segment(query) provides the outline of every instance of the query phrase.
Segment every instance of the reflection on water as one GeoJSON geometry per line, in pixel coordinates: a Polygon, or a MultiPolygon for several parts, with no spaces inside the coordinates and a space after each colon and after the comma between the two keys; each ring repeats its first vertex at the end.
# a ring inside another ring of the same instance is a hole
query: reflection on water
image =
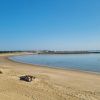
{"type": "Polygon", "coordinates": [[[76,69],[88,71],[100,72],[100,54],[75,54],[71,55],[73,54],[69,54],[67,55],[35,55],[19,56],[11,57],[10,59],[20,62],[28,63],[32,64],[41,65],[46,65],[51,67],[66,68],[76,69]]]}

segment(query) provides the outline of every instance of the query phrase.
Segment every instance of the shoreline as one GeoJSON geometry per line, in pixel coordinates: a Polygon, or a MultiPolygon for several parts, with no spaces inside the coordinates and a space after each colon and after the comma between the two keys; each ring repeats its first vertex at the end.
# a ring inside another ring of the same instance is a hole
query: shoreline
{"type": "MultiPolygon", "coordinates": [[[[63,68],[65,67],[60,68],[56,66],[56,67],[45,65],[34,64],[22,62],[16,61],[12,59],[9,58],[12,57],[17,56],[15,55],[11,56],[8,56],[7,59],[13,62],[25,64],[34,66],[43,68],[47,68],[60,70],[69,71],[81,72],[82,73],[93,74],[100,75],[100,72],[87,71],[85,70],[75,69],[71,68],[73,69],[69,68],[63,68]]],[[[16,55],[19,56],[27,56],[25,55],[16,55]]]]}
{"type": "Polygon", "coordinates": [[[0,65],[0,71],[4,72],[2,73],[4,74],[0,74],[0,98],[3,100],[83,100],[81,99],[88,100],[100,100],[100,75],[81,71],[59,69],[55,68],[44,67],[23,63],[13,61],[8,59],[9,57],[10,56],[16,56],[16,54],[11,55],[6,55],[8,54],[0,56],[0,62],[2,62],[0,65]],[[31,82],[30,83],[22,81],[19,80],[19,77],[23,75],[32,75],[36,77],[36,79],[35,79],[31,82]]]}

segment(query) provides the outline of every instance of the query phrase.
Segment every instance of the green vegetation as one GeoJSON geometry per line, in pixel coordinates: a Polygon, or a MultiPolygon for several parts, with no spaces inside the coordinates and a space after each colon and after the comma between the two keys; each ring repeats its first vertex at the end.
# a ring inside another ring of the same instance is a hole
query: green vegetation
{"type": "Polygon", "coordinates": [[[24,51],[0,51],[0,54],[5,53],[13,53],[22,52],[24,51]]]}
{"type": "Polygon", "coordinates": [[[31,50],[29,51],[0,51],[0,54],[5,53],[19,53],[24,52],[31,53],[35,54],[33,53],[40,54],[85,54],[96,53],[100,53],[100,51],[99,50],[95,51],[57,51],[43,50],[34,51],[36,50],[31,50]]]}

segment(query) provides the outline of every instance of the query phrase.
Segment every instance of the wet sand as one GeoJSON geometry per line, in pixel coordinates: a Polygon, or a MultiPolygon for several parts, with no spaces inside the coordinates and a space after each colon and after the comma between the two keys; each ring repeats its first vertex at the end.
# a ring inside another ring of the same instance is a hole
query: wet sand
{"type": "Polygon", "coordinates": [[[24,64],[12,61],[8,59],[8,56],[11,56],[11,54],[1,54],[0,57],[0,71],[2,71],[2,73],[0,75],[0,100],[100,100],[100,75],[93,73],[95,74],[85,72],[68,70],[50,68],[46,67],[42,67],[28,64],[24,64]],[[27,82],[19,80],[19,77],[23,75],[32,75],[36,77],[32,82],[27,82]]]}

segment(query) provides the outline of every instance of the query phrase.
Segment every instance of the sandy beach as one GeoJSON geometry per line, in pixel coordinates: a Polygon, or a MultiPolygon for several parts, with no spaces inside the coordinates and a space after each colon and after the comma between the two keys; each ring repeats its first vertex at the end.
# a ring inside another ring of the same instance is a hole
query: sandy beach
{"type": "Polygon", "coordinates": [[[0,57],[0,71],[3,73],[0,73],[0,100],[100,100],[100,76],[99,74],[95,74],[84,72],[68,70],[55,69],[46,67],[42,67],[28,64],[16,63],[18,62],[11,61],[7,58],[11,55],[5,54],[1,54],[0,57]],[[28,82],[22,81],[18,78],[23,75],[31,75],[35,77],[35,78],[32,82],[28,82]]]}

